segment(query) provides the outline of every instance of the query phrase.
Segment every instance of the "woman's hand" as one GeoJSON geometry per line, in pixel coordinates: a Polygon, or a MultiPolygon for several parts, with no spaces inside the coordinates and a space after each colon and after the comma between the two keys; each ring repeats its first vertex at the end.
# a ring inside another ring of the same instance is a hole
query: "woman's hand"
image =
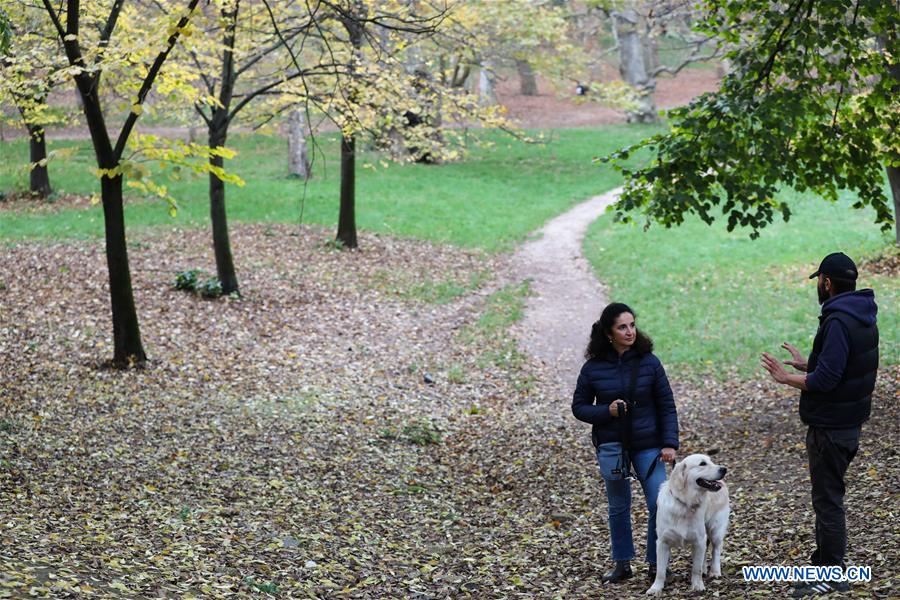
{"type": "Polygon", "coordinates": [[[676,453],[675,449],[668,447],[662,448],[661,453],[661,459],[665,462],[674,464],[676,457],[676,453]]]}
{"type": "Polygon", "coordinates": [[[624,415],[627,411],[627,405],[623,400],[617,399],[612,402],[609,406],[609,410],[610,414],[614,417],[618,417],[624,415]]]}

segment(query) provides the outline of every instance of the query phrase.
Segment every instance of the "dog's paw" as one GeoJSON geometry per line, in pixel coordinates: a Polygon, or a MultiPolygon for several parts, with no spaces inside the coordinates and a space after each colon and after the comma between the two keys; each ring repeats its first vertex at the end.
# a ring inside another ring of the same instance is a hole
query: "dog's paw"
{"type": "Polygon", "coordinates": [[[691,585],[691,590],[694,591],[703,591],[705,590],[705,586],[702,580],[693,579],[691,585]]]}
{"type": "Polygon", "coordinates": [[[710,577],[714,578],[718,578],[722,576],[720,568],[710,568],[707,573],[707,576],[710,577]]]}
{"type": "Polygon", "coordinates": [[[659,596],[663,589],[662,585],[653,584],[647,591],[645,595],[655,596],[659,596]]]}

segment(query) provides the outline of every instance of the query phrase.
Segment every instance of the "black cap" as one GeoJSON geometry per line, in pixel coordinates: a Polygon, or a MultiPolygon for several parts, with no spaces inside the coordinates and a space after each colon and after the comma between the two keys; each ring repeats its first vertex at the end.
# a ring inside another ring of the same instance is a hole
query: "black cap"
{"type": "Polygon", "coordinates": [[[822,261],[818,270],[809,277],[811,279],[815,278],[822,274],[829,277],[854,281],[858,278],[858,272],[855,263],[846,254],[839,252],[827,255],[822,261]]]}

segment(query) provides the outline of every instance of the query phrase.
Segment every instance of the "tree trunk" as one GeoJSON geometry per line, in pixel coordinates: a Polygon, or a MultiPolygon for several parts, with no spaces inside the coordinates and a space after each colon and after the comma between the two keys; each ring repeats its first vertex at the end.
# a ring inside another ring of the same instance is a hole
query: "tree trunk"
{"type": "Polygon", "coordinates": [[[44,128],[40,126],[28,125],[29,134],[30,158],[31,165],[30,176],[30,191],[35,194],[45,197],[49,196],[52,191],[49,178],[48,169],[46,163],[47,155],[45,133],[44,128]]]}
{"type": "Polygon", "coordinates": [[[342,243],[345,248],[357,248],[357,236],[355,220],[355,139],[353,135],[342,137],[341,146],[341,175],[339,220],[336,240],[342,243]]]}
{"type": "Polygon", "coordinates": [[[113,365],[119,368],[143,364],[147,359],[142,346],[132,287],[125,231],[122,188],[124,179],[120,175],[112,178],[104,176],[100,179],[106,239],[106,252],[109,275],[114,337],[114,352],[113,365]]]}
{"type": "Polygon", "coordinates": [[[497,104],[496,91],[496,76],[492,68],[492,61],[484,60],[479,73],[478,88],[479,106],[493,106],[497,104]]]}
{"type": "Polygon", "coordinates": [[[893,198],[894,208],[895,236],[895,243],[900,246],[900,169],[892,166],[886,168],[893,198]]]}
{"type": "MultiPolygon", "coordinates": [[[[223,295],[239,293],[238,281],[236,275],[230,242],[225,203],[225,183],[215,173],[209,173],[209,189],[210,213],[218,279],[221,283],[223,295]]],[[[214,116],[210,126],[209,137],[209,147],[218,148],[224,146],[227,136],[227,124],[221,123],[222,119],[214,116]]],[[[213,167],[224,168],[224,159],[220,156],[211,156],[210,163],[213,167]]],[[[220,110],[216,115],[222,114],[220,110]]]]}
{"type": "Polygon", "coordinates": [[[653,96],[656,84],[655,79],[650,76],[646,67],[651,58],[648,58],[649,50],[644,43],[647,38],[639,33],[639,18],[636,11],[631,9],[615,13],[616,37],[618,41],[620,65],[620,73],[624,81],[635,88],[637,92],[636,106],[626,112],[627,122],[650,123],[658,122],[659,118],[653,96]]]}
{"type": "Polygon", "coordinates": [[[516,65],[520,81],[520,93],[525,96],[534,96],[538,95],[538,89],[536,79],[531,65],[527,60],[516,59],[516,65]]]}
{"type": "Polygon", "coordinates": [[[653,73],[660,65],[659,50],[659,46],[657,38],[649,34],[649,31],[644,31],[641,35],[641,43],[646,74],[653,73]]]}
{"type": "Polygon", "coordinates": [[[289,173],[294,176],[307,180],[311,177],[311,167],[309,159],[305,133],[306,127],[304,112],[298,108],[290,112],[288,120],[288,139],[289,173]]]}
{"type": "MultiPolygon", "coordinates": [[[[103,175],[101,179],[101,194],[104,216],[105,237],[113,324],[114,348],[113,366],[121,368],[141,365],[146,362],[146,355],[142,346],[132,287],[125,230],[122,188],[123,180],[121,175],[110,177],[103,175]]],[[[102,112],[101,104],[91,76],[79,75],[76,80],[87,124],[91,135],[98,167],[102,169],[116,169],[119,163],[110,140],[102,112]]]]}
{"type": "Polygon", "coordinates": [[[732,64],[730,60],[726,58],[722,58],[716,65],[716,73],[718,78],[723,79],[731,72],[732,64]]]}
{"type": "MultiPolygon", "coordinates": [[[[223,147],[226,143],[228,127],[231,119],[230,108],[236,77],[234,51],[236,32],[236,25],[240,1],[236,0],[230,7],[222,9],[221,16],[226,25],[223,35],[223,57],[219,98],[221,106],[213,109],[208,129],[209,147],[214,148],[223,147]]],[[[239,294],[239,290],[230,243],[225,201],[225,183],[214,173],[209,174],[209,186],[210,213],[217,272],[223,295],[235,293],[239,294]]],[[[222,168],[225,160],[220,156],[212,156],[209,161],[212,166],[222,168]]]]}

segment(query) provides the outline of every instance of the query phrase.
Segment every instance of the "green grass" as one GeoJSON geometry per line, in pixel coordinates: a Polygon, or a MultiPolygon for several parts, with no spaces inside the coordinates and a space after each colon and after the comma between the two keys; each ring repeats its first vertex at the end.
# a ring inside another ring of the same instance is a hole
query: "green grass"
{"type": "MultiPolygon", "coordinates": [[[[594,165],[591,159],[656,131],[653,127],[613,126],[597,129],[552,130],[546,144],[526,144],[499,133],[483,134],[493,147],[475,147],[465,161],[437,166],[419,165],[379,165],[379,156],[363,152],[357,162],[357,223],[360,229],[496,251],[510,249],[547,220],[585,198],[615,187],[621,178],[606,165],[594,165]],[[360,166],[368,162],[377,168],[360,166]]],[[[339,178],[337,138],[333,135],[320,137],[322,153],[316,155],[315,176],[304,191],[304,183],[286,176],[286,143],[280,138],[257,135],[236,135],[230,139],[239,156],[225,166],[248,181],[246,187],[226,186],[229,223],[298,222],[303,199],[303,222],[337,226],[339,178]]],[[[103,224],[100,206],[84,209],[67,209],[50,212],[5,212],[0,219],[0,239],[93,237],[102,236],[103,224]]],[[[170,218],[162,201],[132,201],[126,203],[126,223],[130,234],[149,227],[193,226],[208,227],[207,180],[198,178],[169,184],[180,206],[177,218],[170,218]]],[[[74,156],[50,162],[51,182],[56,190],[80,194],[97,193],[100,184],[92,173],[94,157],[87,142],[50,141],[50,149],[78,147],[74,156]]],[[[27,145],[21,140],[0,144],[0,190],[22,190],[27,184],[27,145]]]]}
{"type": "MultiPolygon", "coordinates": [[[[784,355],[779,345],[787,340],[808,353],[815,331],[819,309],[814,283],[806,277],[816,269],[823,255],[841,249],[857,261],[882,251],[893,238],[877,230],[871,212],[852,210],[849,197],[835,204],[807,195],[785,190],[795,213],[788,224],[779,221],[763,230],[759,240],[750,240],[746,231],[727,232],[723,223],[709,227],[695,219],[671,230],[655,225],[645,232],[642,227],[617,224],[606,214],[590,227],[584,249],[599,278],[610,286],[610,300],[626,302],[638,313],[638,324],[653,338],[661,361],[679,376],[736,372],[743,378],[762,377],[758,357],[762,350],[784,355]]],[[[900,323],[897,313],[900,285],[896,278],[869,275],[862,268],[858,288],[873,287],[879,307],[882,364],[897,364],[900,357],[900,323]]]]}
{"type": "Polygon", "coordinates": [[[384,293],[407,300],[413,300],[430,304],[446,304],[479,288],[493,275],[489,270],[480,270],[463,277],[454,276],[454,274],[432,277],[425,273],[392,269],[378,269],[372,275],[371,280],[368,284],[371,289],[376,289],[384,293]]]}
{"type": "Polygon", "coordinates": [[[484,310],[477,321],[462,329],[460,333],[461,339],[465,344],[481,347],[481,352],[477,363],[480,369],[492,365],[509,369],[515,369],[521,366],[524,358],[515,341],[509,334],[509,328],[523,317],[526,299],[530,295],[531,281],[524,281],[517,284],[510,284],[495,292],[488,298],[484,310]]]}
{"type": "MultiPolygon", "coordinates": [[[[584,247],[601,280],[610,285],[612,299],[628,302],[638,310],[641,325],[656,339],[658,354],[672,368],[695,374],[737,372],[744,378],[758,372],[757,357],[762,350],[776,351],[783,340],[808,349],[813,334],[817,309],[814,285],[805,278],[824,254],[839,248],[857,259],[877,253],[892,240],[872,225],[872,214],[849,209],[850,197],[834,204],[788,191],[796,214],[788,224],[778,222],[764,230],[760,239],[752,242],[744,232],[727,233],[721,225],[709,227],[695,220],[673,230],[616,225],[607,214],[592,226],[584,247]]],[[[604,128],[549,131],[547,144],[525,144],[494,132],[485,135],[494,147],[475,147],[466,161],[438,166],[408,165],[358,169],[357,219],[361,229],[494,251],[509,250],[549,219],[582,200],[619,185],[619,177],[605,165],[596,165],[589,160],[656,131],[653,127],[613,126],[604,128]]],[[[233,136],[232,141],[239,154],[229,167],[248,181],[246,187],[227,186],[230,223],[298,223],[304,184],[285,175],[284,140],[258,135],[233,136]]],[[[102,235],[102,214],[99,208],[0,213],[0,239],[97,237],[102,235]]],[[[197,179],[171,184],[182,208],[173,220],[161,202],[131,200],[126,207],[129,234],[173,225],[209,228],[206,180],[197,179]]],[[[323,135],[314,178],[305,190],[304,221],[335,227],[338,194],[337,139],[323,135]]],[[[64,160],[51,162],[51,178],[57,190],[82,194],[94,193],[99,183],[91,172],[94,156],[85,142],[51,142],[51,149],[78,147],[78,151],[64,160]]],[[[405,279],[392,273],[375,283],[400,297],[435,303],[447,302],[481,285],[480,275],[471,281],[405,279]]],[[[896,308],[900,290],[895,278],[869,276],[863,270],[861,286],[874,288],[879,305],[883,364],[896,364],[899,358],[896,308]]],[[[495,297],[471,336],[483,339],[515,322],[526,289],[508,289],[495,297]]],[[[26,184],[26,144],[20,140],[0,144],[0,190],[22,189],[26,184]]],[[[503,346],[486,353],[485,362],[497,364],[516,363],[514,348],[503,346]]],[[[362,152],[358,164],[379,163],[378,155],[362,152]]]]}

